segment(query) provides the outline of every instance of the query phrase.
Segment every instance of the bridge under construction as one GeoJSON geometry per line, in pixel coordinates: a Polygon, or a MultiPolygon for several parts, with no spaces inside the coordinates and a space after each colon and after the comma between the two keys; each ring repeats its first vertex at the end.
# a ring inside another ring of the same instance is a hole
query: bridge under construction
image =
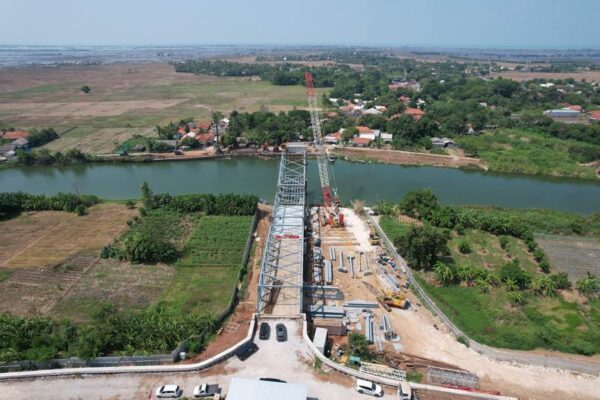
{"type": "Polygon", "coordinates": [[[257,313],[262,316],[287,317],[298,317],[302,314],[303,296],[303,273],[305,245],[306,189],[306,152],[303,144],[296,145],[290,144],[287,152],[282,154],[280,163],[277,187],[273,208],[271,225],[264,250],[258,284],[258,290],[257,313]]]}

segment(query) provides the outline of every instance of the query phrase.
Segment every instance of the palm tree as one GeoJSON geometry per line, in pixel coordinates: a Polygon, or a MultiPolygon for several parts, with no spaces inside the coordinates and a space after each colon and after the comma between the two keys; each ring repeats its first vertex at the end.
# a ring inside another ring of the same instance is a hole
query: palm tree
{"type": "Polygon", "coordinates": [[[446,264],[442,262],[437,262],[434,268],[434,273],[437,281],[445,286],[450,284],[455,281],[455,276],[454,271],[451,267],[446,264]]]}
{"type": "Polygon", "coordinates": [[[518,286],[515,280],[511,278],[507,278],[505,282],[506,287],[509,292],[517,291],[518,290],[518,286]]]}

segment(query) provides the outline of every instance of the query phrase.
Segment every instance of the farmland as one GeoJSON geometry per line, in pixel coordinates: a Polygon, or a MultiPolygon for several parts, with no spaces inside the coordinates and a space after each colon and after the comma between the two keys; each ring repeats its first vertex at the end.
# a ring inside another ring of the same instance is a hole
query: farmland
{"type": "Polygon", "coordinates": [[[209,118],[212,109],[227,113],[235,109],[242,111],[256,111],[264,107],[274,111],[288,110],[294,107],[305,107],[305,92],[301,86],[277,86],[251,78],[232,78],[176,73],[169,64],[141,64],[48,68],[24,68],[0,71],[0,127],[40,128],[53,127],[59,133],[74,128],[59,139],[47,146],[52,150],[64,150],[75,146],[84,152],[97,153],[111,151],[115,146],[114,142],[121,142],[135,134],[152,135],[154,126],[185,117],[209,118]],[[81,85],[90,85],[92,93],[84,94],[80,91],[81,85]]]}

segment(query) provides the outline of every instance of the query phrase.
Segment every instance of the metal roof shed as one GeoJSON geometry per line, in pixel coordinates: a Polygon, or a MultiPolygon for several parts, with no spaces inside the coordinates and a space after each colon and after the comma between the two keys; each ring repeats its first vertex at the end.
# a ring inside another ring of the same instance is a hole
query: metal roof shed
{"type": "Polygon", "coordinates": [[[327,340],[327,335],[328,331],[327,328],[319,327],[318,326],[315,330],[314,339],[313,337],[313,342],[318,350],[323,354],[325,353],[326,344],[327,340]]]}
{"type": "Polygon", "coordinates": [[[279,400],[283,399],[288,400],[306,400],[308,396],[308,390],[306,385],[274,382],[233,377],[231,381],[227,395],[227,400],[279,400]]]}

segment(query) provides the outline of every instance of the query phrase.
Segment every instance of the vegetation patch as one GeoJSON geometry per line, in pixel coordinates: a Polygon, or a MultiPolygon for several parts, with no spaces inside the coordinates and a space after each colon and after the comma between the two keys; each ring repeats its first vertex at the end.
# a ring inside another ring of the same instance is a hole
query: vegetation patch
{"type": "MultiPolygon", "coordinates": [[[[574,291],[567,274],[554,272],[545,254],[533,239],[532,229],[538,224],[546,230],[574,228],[563,222],[576,220],[569,213],[562,218],[556,213],[551,220],[540,223],[534,210],[525,220],[512,219],[510,210],[500,210],[496,215],[493,208],[484,208],[482,214],[473,209],[440,207],[432,193],[420,191],[407,195],[397,207],[379,207],[390,212],[381,217],[381,226],[415,271],[415,277],[443,311],[471,338],[491,346],[525,350],[543,348],[587,355],[600,354],[600,277],[589,274],[576,282],[574,291]],[[424,225],[401,227],[402,223],[393,213],[395,209],[421,219],[424,225]]],[[[581,229],[587,232],[593,231],[593,225],[582,224],[581,229]]]]}

